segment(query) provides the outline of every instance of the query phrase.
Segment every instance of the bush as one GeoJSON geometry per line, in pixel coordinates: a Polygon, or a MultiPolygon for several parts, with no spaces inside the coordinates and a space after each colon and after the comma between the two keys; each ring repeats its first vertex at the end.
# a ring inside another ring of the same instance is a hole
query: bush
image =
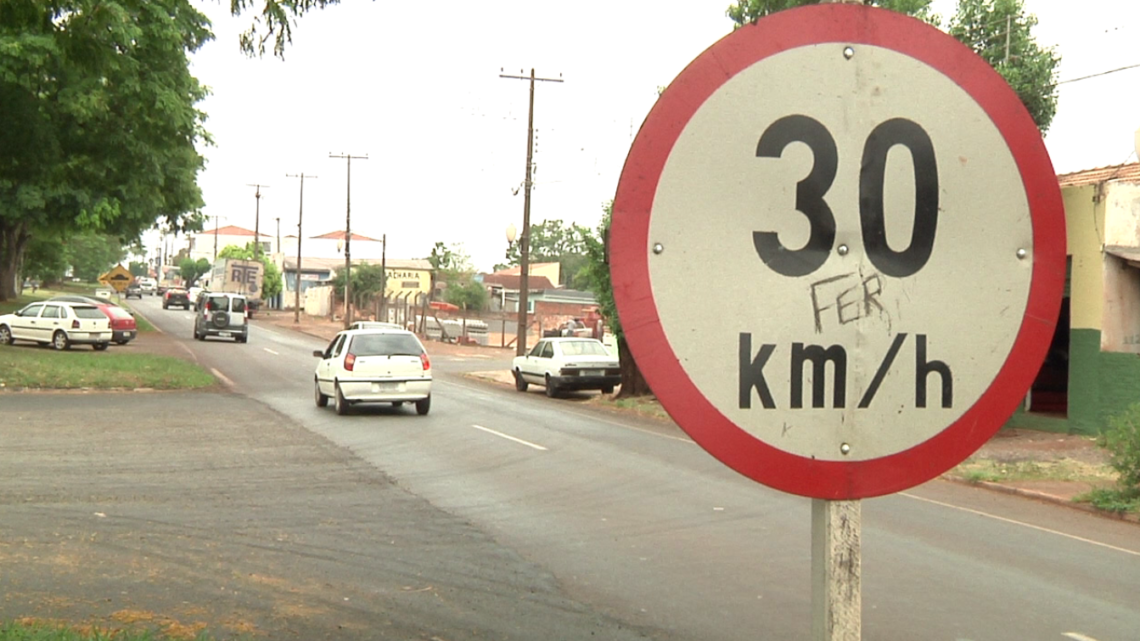
{"type": "Polygon", "coordinates": [[[1133,498],[1140,497],[1140,404],[1133,404],[1122,414],[1110,417],[1109,428],[1098,437],[1098,445],[1107,450],[1110,456],[1109,463],[1119,474],[1118,487],[1125,495],[1133,498]]]}

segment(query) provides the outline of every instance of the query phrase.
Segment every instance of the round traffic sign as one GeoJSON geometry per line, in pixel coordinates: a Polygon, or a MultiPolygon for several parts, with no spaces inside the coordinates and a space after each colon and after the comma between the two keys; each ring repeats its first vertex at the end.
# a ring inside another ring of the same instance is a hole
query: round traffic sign
{"type": "Polygon", "coordinates": [[[614,294],[625,335],[639,368],[670,415],[705,449],[741,474],[780,490],[817,498],[854,499],[895,492],[931,479],[962,461],[995,433],[1023,399],[1048,350],[1058,314],[1065,272],[1065,220],[1057,182],[1039,131],[1013,91],[989,65],[953,38],[918,20],[862,5],[826,4],[779,12],[729,34],[695,59],[662,94],[631,147],[615,198],[610,240],[614,294]]]}

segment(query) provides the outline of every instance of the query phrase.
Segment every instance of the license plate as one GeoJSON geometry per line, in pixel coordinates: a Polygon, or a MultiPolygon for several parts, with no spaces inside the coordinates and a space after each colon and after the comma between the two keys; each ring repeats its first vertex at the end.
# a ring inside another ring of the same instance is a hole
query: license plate
{"type": "Polygon", "coordinates": [[[400,384],[391,382],[372,383],[372,392],[376,393],[381,392],[393,392],[399,390],[400,384]]]}
{"type": "Polygon", "coordinates": [[[604,374],[604,370],[584,370],[581,372],[581,376],[601,376],[604,374]]]}
{"type": "Polygon", "coordinates": [[[225,331],[224,331],[217,334],[221,337],[231,337],[231,332],[225,331]]]}

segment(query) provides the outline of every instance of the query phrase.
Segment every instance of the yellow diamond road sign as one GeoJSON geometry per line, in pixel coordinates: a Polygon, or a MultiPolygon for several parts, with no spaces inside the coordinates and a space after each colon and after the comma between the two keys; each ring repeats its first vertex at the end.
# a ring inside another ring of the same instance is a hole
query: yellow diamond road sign
{"type": "Polygon", "coordinates": [[[115,265],[117,266],[99,277],[99,282],[114,288],[118,292],[123,292],[133,279],[132,274],[121,265],[115,265]]]}

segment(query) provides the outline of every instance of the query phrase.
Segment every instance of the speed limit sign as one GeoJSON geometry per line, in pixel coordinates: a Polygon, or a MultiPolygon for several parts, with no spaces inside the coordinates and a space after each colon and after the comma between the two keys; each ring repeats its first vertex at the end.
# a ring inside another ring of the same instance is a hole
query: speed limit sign
{"type": "Polygon", "coordinates": [[[948,35],[904,15],[860,5],[827,4],[780,12],[733,32],[696,58],[662,94],[632,145],[615,197],[611,235],[611,271],[621,324],[638,366],[669,413],[699,444],[734,470],[777,489],[822,499],[855,499],[895,492],[931,479],[960,462],[992,436],[1024,397],[1049,347],[1058,314],[1065,272],[1065,221],[1058,185],[1038,129],[1012,90],[988,64],[948,35]]]}

